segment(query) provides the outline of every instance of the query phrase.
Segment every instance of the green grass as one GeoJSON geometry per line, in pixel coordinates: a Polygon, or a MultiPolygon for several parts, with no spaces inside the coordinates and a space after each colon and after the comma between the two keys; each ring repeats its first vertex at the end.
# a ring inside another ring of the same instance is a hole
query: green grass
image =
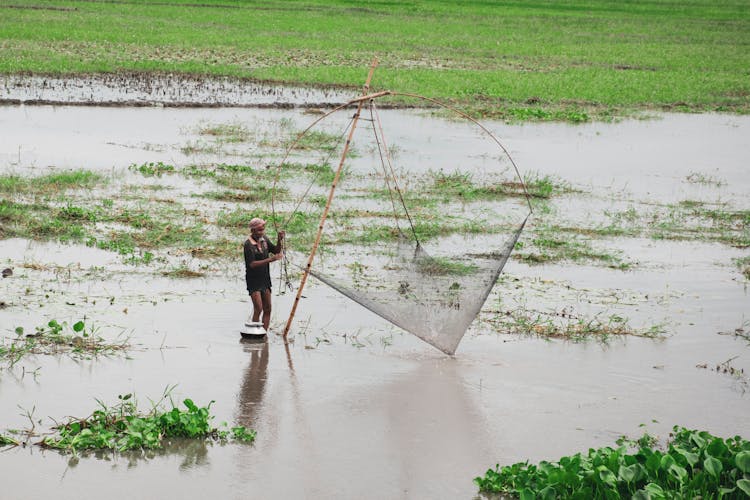
{"type": "Polygon", "coordinates": [[[646,328],[636,328],[630,325],[628,319],[616,314],[611,314],[605,317],[599,314],[592,317],[587,317],[570,315],[548,314],[523,308],[497,311],[486,320],[493,325],[497,333],[510,334],[521,334],[535,336],[547,339],[559,339],[575,341],[584,341],[591,339],[606,343],[613,337],[630,336],[656,339],[664,337],[665,333],[664,325],[656,324],[646,328]]]}
{"type": "Polygon", "coordinates": [[[0,193],[9,195],[16,194],[49,195],[65,191],[71,189],[89,189],[93,187],[104,183],[105,179],[99,174],[85,170],[72,170],[68,171],[63,171],[35,177],[24,177],[14,174],[0,176],[0,193]]]}
{"type": "Polygon", "coordinates": [[[607,228],[612,231],[620,230],[623,234],[647,236],[659,240],[679,240],[712,241],[740,248],[750,247],[750,210],[743,209],[737,210],[729,208],[724,204],[711,204],[690,200],[685,200],[676,204],[656,207],[644,212],[638,212],[632,207],[624,211],[607,212],[610,222],[607,228]]]}
{"type": "Polygon", "coordinates": [[[207,0],[198,4],[186,4],[180,0],[138,1],[129,3],[46,0],[17,0],[11,8],[3,8],[0,29],[0,73],[177,72],[205,75],[226,75],[291,83],[360,87],[373,55],[382,61],[373,81],[373,90],[390,89],[417,93],[469,106],[475,114],[517,120],[563,120],[575,122],[624,115],[635,109],[661,108],[685,111],[724,110],[746,113],[750,108],[750,84],[747,71],[750,64],[750,11],[745,0],[667,0],[659,1],[570,0],[531,2],[433,2],[271,1],[207,0]]]}
{"type": "Polygon", "coordinates": [[[596,249],[592,244],[592,236],[606,236],[611,235],[612,228],[605,228],[598,230],[589,230],[581,228],[569,228],[551,224],[544,224],[528,228],[531,231],[523,235],[516,245],[516,252],[513,253],[512,258],[531,264],[541,264],[559,262],[588,262],[603,265],[615,269],[625,270],[630,268],[632,264],[623,258],[620,252],[596,249]]]}
{"type": "Polygon", "coordinates": [[[503,494],[512,498],[531,499],[552,499],[556,498],[585,499],[593,498],[645,500],[649,499],[712,498],[740,499],[750,497],[750,442],[739,436],[724,438],[714,436],[705,431],[691,430],[675,426],[665,450],[660,450],[655,439],[647,433],[639,440],[619,439],[616,448],[604,447],[560,458],[557,462],[542,461],[538,464],[523,462],[487,470],[485,475],[474,480],[482,492],[503,494]]]}

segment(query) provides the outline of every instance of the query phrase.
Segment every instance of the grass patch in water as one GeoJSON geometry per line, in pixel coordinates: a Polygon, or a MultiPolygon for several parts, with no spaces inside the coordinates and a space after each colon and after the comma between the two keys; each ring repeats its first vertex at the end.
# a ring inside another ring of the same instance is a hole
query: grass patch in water
{"type": "Polygon", "coordinates": [[[130,347],[126,339],[118,342],[109,342],[98,335],[98,329],[79,321],[70,326],[65,322],[61,323],[53,319],[45,325],[36,327],[34,334],[25,334],[23,327],[15,327],[16,338],[12,339],[8,345],[0,345],[0,359],[6,360],[10,368],[24,357],[31,354],[68,354],[76,358],[87,358],[100,355],[109,355],[127,351],[130,347]]]}
{"type": "Polygon", "coordinates": [[[30,204],[13,202],[6,200],[0,200],[0,238],[8,238],[17,237],[43,241],[50,240],[56,240],[62,242],[80,242],[85,240],[88,236],[84,225],[92,223],[90,219],[93,213],[85,209],[69,206],[56,209],[43,204],[35,203],[30,204]]]}
{"type": "Polygon", "coordinates": [[[741,272],[746,279],[750,280],[750,256],[734,259],[734,262],[741,272]]]}
{"type": "Polygon", "coordinates": [[[20,442],[13,438],[4,434],[0,433],[0,447],[7,446],[19,446],[20,442]]]}
{"type": "Polygon", "coordinates": [[[474,265],[452,259],[439,257],[420,257],[416,260],[418,272],[432,276],[445,276],[449,275],[456,276],[463,276],[473,274],[478,271],[478,267],[474,265]]]}
{"type": "Polygon", "coordinates": [[[113,406],[109,406],[98,400],[99,408],[86,418],[71,418],[66,422],[54,427],[58,435],[45,437],[39,444],[44,447],[74,453],[81,450],[113,450],[120,451],[162,448],[166,440],[177,438],[224,441],[231,440],[253,443],[256,435],[255,431],[239,426],[229,428],[226,423],[222,423],[218,428],[213,426],[210,411],[211,401],[206,407],[199,407],[190,399],[183,400],[184,409],[179,408],[172,401],[171,408],[165,408],[164,404],[169,391],[147,412],[141,411],[131,394],[118,396],[119,402],[113,406]]]}
{"type": "Polygon", "coordinates": [[[251,136],[249,129],[244,125],[240,123],[220,123],[216,124],[211,124],[203,126],[197,131],[201,135],[216,137],[222,142],[233,143],[238,143],[247,141],[251,136]]]}
{"type": "Polygon", "coordinates": [[[560,227],[551,225],[533,228],[529,238],[524,237],[516,243],[516,251],[512,254],[513,258],[529,264],[541,264],[565,261],[576,262],[589,262],[600,263],[614,269],[626,270],[631,267],[632,263],[625,261],[619,253],[609,252],[595,249],[592,245],[590,239],[585,239],[575,233],[562,231],[560,227]]]}
{"type": "Polygon", "coordinates": [[[604,447],[564,457],[554,462],[542,461],[533,465],[526,461],[487,470],[485,475],[474,479],[481,492],[499,494],[522,499],[587,498],[626,499],[639,500],[681,498],[747,498],[750,493],[750,442],[739,436],[724,438],[714,436],[707,432],[675,426],[664,450],[657,448],[657,440],[647,433],[636,441],[623,437],[616,441],[617,447],[604,447]]]}
{"type": "MultiPolygon", "coordinates": [[[[502,197],[526,197],[523,184],[517,181],[505,181],[487,184],[478,184],[474,182],[472,174],[461,172],[446,173],[442,171],[428,173],[427,184],[424,189],[419,190],[420,196],[424,193],[444,199],[471,201],[482,199],[502,197]]],[[[524,181],[529,196],[533,198],[549,199],[554,195],[573,191],[570,185],[558,179],[548,176],[536,175],[527,176],[524,181]]]]}
{"type": "Polygon", "coordinates": [[[129,170],[138,172],[145,177],[160,177],[165,174],[170,173],[174,173],[176,169],[173,165],[165,164],[160,161],[158,162],[146,162],[139,165],[135,164],[131,164],[128,168],[129,170]]]}
{"type": "Polygon", "coordinates": [[[172,278],[189,278],[204,277],[206,273],[202,272],[191,270],[187,265],[181,265],[170,270],[162,271],[162,275],[172,278]]]}
{"type": "Polygon", "coordinates": [[[599,341],[606,342],[610,337],[631,336],[650,338],[659,338],[664,337],[665,333],[664,325],[654,325],[648,328],[640,329],[632,327],[627,319],[615,314],[602,318],[600,314],[590,318],[568,314],[550,314],[519,308],[505,311],[496,311],[488,320],[495,328],[498,333],[531,335],[549,339],[561,339],[577,341],[581,341],[593,338],[599,341]]]}
{"type": "Polygon", "coordinates": [[[645,213],[639,213],[632,207],[625,211],[604,213],[611,219],[611,227],[617,227],[630,234],[647,236],[659,240],[681,240],[712,241],[740,248],[750,247],[750,209],[733,210],[722,204],[714,205],[692,200],[684,200],[676,204],[659,207],[645,213]]]}
{"type": "Polygon", "coordinates": [[[85,170],[72,170],[66,171],[56,172],[41,176],[33,177],[24,177],[13,174],[0,176],[0,193],[9,194],[17,194],[48,195],[72,189],[90,189],[97,185],[103,184],[106,179],[99,174],[85,170]]]}

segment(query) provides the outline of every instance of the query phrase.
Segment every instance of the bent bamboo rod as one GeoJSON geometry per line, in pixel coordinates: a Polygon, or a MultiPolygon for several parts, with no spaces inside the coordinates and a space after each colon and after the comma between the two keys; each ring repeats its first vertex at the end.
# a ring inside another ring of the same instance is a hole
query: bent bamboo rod
{"type": "Polygon", "coordinates": [[[372,63],[365,83],[363,89],[363,96],[355,100],[358,104],[351,128],[343,150],[342,155],[331,186],[326,204],[320,221],[316,238],[309,257],[288,319],[283,334],[283,338],[285,343],[305,284],[310,272],[313,260],[321,238],[324,226],[341,172],[360,116],[364,101],[370,98],[374,98],[375,94],[368,96],[371,80],[378,63],[377,58],[374,58],[372,63]]]}

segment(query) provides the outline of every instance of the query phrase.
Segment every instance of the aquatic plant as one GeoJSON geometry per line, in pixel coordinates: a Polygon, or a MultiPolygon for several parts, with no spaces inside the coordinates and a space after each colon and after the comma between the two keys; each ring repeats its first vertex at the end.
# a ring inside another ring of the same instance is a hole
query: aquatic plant
{"type": "Polygon", "coordinates": [[[526,309],[522,307],[509,310],[494,311],[492,316],[486,320],[500,333],[532,335],[548,339],[564,339],[577,341],[595,338],[600,341],[606,341],[613,336],[632,336],[650,338],[659,338],[665,336],[665,328],[663,324],[656,324],[646,328],[636,328],[631,326],[628,319],[616,314],[610,314],[606,316],[599,314],[590,317],[586,317],[566,312],[554,313],[546,313],[526,309]]]}
{"type": "Polygon", "coordinates": [[[124,351],[130,347],[126,339],[114,342],[108,341],[97,335],[98,329],[81,321],[76,322],[70,327],[66,321],[61,323],[52,318],[46,325],[36,327],[34,334],[25,334],[24,327],[15,327],[16,338],[11,340],[9,345],[0,345],[0,360],[7,360],[10,368],[26,355],[33,354],[52,354],[67,353],[75,357],[87,357],[124,351]]]}
{"type": "Polygon", "coordinates": [[[209,412],[212,401],[205,407],[199,407],[190,399],[183,400],[184,409],[179,408],[172,402],[172,409],[164,409],[163,404],[173,388],[168,388],[160,400],[146,413],[140,411],[132,394],[118,395],[119,402],[113,406],[109,406],[98,400],[100,408],[93,411],[89,418],[71,418],[68,422],[55,426],[57,436],[47,436],[38,444],[44,447],[65,451],[92,450],[113,450],[120,451],[163,447],[165,439],[180,438],[226,441],[230,439],[246,442],[253,442],[257,433],[242,426],[229,427],[224,422],[218,428],[211,425],[213,418],[209,412]]]}
{"type": "Polygon", "coordinates": [[[0,447],[7,446],[18,446],[20,443],[16,440],[12,438],[9,436],[2,434],[0,434],[0,447]]]}
{"type": "Polygon", "coordinates": [[[172,173],[176,170],[174,166],[160,162],[146,162],[139,165],[135,164],[131,164],[128,168],[131,170],[138,172],[144,176],[149,177],[155,176],[160,177],[166,173],[172,173]]]}
{"type": "Polygon", "coordinates": [[[639,440],[619,439],[616,448],[604,447],[561,458],[556,462],[542,461],[538,464],[531,464],[527,461],[487,470],[484,476],[473,479],[481,491],[500,493],[523,499],[552,499],[556,498],[577,499],[602,498],[610,499],[729,498],[747,498],[750,494],[750,442],[737,435],[726,439],[714,436],[705,431],[691,430],[675,425],[665,451],[656,448],[654,438],[646,433],[639,440]]]}

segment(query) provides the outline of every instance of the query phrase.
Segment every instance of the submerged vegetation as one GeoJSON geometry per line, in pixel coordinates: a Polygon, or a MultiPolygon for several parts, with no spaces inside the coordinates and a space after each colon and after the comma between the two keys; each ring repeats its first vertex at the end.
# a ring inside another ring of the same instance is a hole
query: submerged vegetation
{"type": "Polygon", "coordinates": [[[70,326],[65,321],[61,323],[53,319],[45,325],[36,327],[34,333],[26,333],[23,327],[15,327],[16,338],[12,339],[6,344],[0,345],[0,360],[7,360],[9,368],[13,366],[24,357],[31,354],[60,354],[65,353],[77,358],[87,358],[99,355],[108,355],[126,352],[130,347],[126,339],[111,341],[106,340],[98,335],[98,328],[88,325],[83,321],[79,321],[70,326]]]}
{"type": "Polygon", "coordinates": [[[184,410],[172,403],[171,409],[164,408],[164,403],[168,396],[169,389],[159,402],[153,404],[149,412],[141,411],[131,393],[118,396],[119,402],[113,406],[109,406],[98,400],[100,408],[92,412],[91,416],[84,418],[71,418],[66,422],[55,426],[56,435],[44,437],[39,444],[44,447],[69,452],[75,452],[83,450],[113,450],[120,451],[157,448],[161,448],[167,440],[178,438],[225,441],[230,439],[246,442],[254,441],[256,433],[241,426],[229,427],[224,422],[217,428],[212,425],[213,416],[209,412],[212,402],[204,407],[199,407],[190,399],[183,400],[184,410]]]}
{"type": "Polygon", "coordinates": [[[482,492],[499,493],[524,500],[561,498],[580,499],[597,498],[622,499],[725,498],[737,499],[750,497],[750,442],[739,436],[727,438],[716,437],[705,431],[692,430],[675,426],[665,450],[658,449],[656,440],[646,432],[639,440],[619,439],[616,448],[604,447],[562,458],[555,462],[543,461],[536,465],[522,462],[507,466],[497,466],[474,480],[482,492]]]}
{"type": "Polygon", "coordinates": [[[508,310],[494,311],[486,320],[498,333],[531,335],[547,339],[561,339],[579,341],[590,339],[595,339],[601,342],[607,342],[611,337],[626,336],[632,336],[650,338],[660,338],[666,335],[665,325],[660,324],[645,328],[636,328],[631,326],[628,319],[616,314],[599,314],[589,317],[565,312],[555,313],[545,313],[519,307],[508,310]]]}

